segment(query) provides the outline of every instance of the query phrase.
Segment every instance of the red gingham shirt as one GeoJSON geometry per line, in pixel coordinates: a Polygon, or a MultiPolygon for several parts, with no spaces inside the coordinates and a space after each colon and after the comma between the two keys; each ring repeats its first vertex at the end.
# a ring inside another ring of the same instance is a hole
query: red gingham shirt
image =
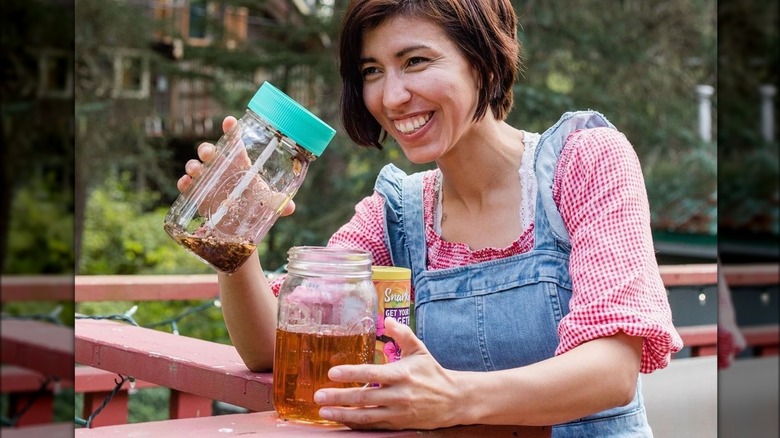
{"type": "MultiPolygon", "coordinates": [[[[640,372],[648,373],[668,365],[672,353],[680,350],[684,344],[673,326],[669,304],[656,262],[650,226],[649,208],[643,176],[637,156],[623,134],[609,128],[596,128],[571,134],[561,154],[553,182],[553,195],[571,238],[570,271],[573,287],[569,313],[558,326],[560,342],[555,354],[561,354],[589,340],[615,334],[619,331],[644,338],[640,372]]],[[[424,216],[428,249],[428,269],[442,269],[466,265],[527,252],[533,248],[533,224],[529,227],[507,248],[485,248],[472,251],[466,244],[444,241],[433,229],[436,195],[436,170],[427,171],[423,179],[424,216]]],[[[356,204],[354,217],[331,237],[329,245],[363,249],[372,252],[375,265],[391,265],[390,253],[384,242],[384,198],[375,193],[356,204]]]]}

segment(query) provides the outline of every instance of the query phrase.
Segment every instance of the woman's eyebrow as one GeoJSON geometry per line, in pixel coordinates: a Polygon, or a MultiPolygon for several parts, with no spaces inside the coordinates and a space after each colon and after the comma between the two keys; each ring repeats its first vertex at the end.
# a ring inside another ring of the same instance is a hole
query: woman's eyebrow
{"type": "Polygon", "coordinates": [[[426,49],[430,48],[426,45],[421,44],[419,45],[411,46],[403,49],[396,52],[395,57],[399,58],[402,57],[411,52],[422,49],[426,49]]]}
{"type": "MultiPolygon", "coordinates": [[[[400,58],[408,54],[408,53],[423,49],[427,49],[430,47],[422,44],[420,45],[416,45],[404,48],[395,53],[395,58],[400,58]]],[[[359,60],[360,64],[376,62],[376,58],[372,57],[361,57],[359,60]]]]}

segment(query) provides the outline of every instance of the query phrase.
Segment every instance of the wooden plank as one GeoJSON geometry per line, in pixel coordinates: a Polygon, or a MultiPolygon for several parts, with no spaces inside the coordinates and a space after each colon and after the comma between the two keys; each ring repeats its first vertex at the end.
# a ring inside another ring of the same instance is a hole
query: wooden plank
{"type": "Polygon", "coordinates": [[[740,327],[740,331],[745,339],[748,346],[768,346],[773,345],[777,346],[780,341],[780,325],[776,324],[768,324],[770,325],[748,326],[740,327]]]}
{"type": "Polygon", "coordinates": [[[76,320],[75,359],[78,363],[116,372],[177,390],[244,407],[253,411],[265,411],[273,408],[271,393],[272,373],[255,373],[248,370],[233,346],[226,345],[105,320],[76,320]]]}
{"type": "MultiPolygon", "coordinates": [[[[658,267],[666,287],[677,286],[697,286],[718,284],[717,273],[719,268],[717,264],[689,264],[685,265],[662,265],[658,267]]],[[[747,264],[745,265],[727,265],[722,267],[729,286],[773,285],[780,284],[780,264],[747,264]]]]}
{"type": "Polygon", "coordinates": [[[57,385],[61,387],[71,387],[73,383],[69,380],[63,380],[57,384],[38,372],[24,368],[11,365],[1,365],[0,372],[2,376],[0,386],[2,393],[8,396],[8,410],[6,414],[9,418],[13,418],[21,412],[21,416],[16,421],[15,427],[19,427],[49,423],[53,422],[54,391],[57,385]],[[44,383],[47,383],[43,391],[41,387],[44,383]]]}
{"type": "Polygon", "coordinates": [[[125,300],[140,301],[194,300],[216,298],[219,292],[216,274],[202,274],[198,275],[111,275],[75,276],[75,302],[98,301],[121,301],[125,300]]]}
{"type": "Polygon", "coordinates": [[[684,346],[688,347],[697,346],[702,346],[717,345],[717,324],[708,324],[706,325],[687,326],[679,327],[675,327],[683,340],[684,346]]]}
{"type": "MultiPolygon", "coordinates": [[[[717,354],[718,328],[716,324],[704,325],[677,327],[677,330],[684,342],[684,346],[691,347],[691,356],[701,356],[717,354]]],[[[755,348],[757,356],[767,356],[777,354],[778,348],[780,341],[780,325],[774,324],[767,325],[740,327],[740,331],[745,339],[747,348],[755,348]]]]}
{"type": "Polygon", "coordinates": [[[730,287],[739,286],[774,285],[780,284],[780,264],[757,264],[755,265],[727,265],[723,267],[727,282],[730,287]]]}
{"type": "MultiPolygon", "coordinates": [[[[113,390],[116,386],[119,379],[118,373],[87,366],[76,366],[74,371],[75,389],[75,393],[83,393],[109,391],[113,390]]],[[[133,385],[136,389],[146,388],[159,386],[149,382],[136,379],[133,385]]],[[[125,391],[130,388],[130,381],[125,381],[122,386],[121,390],[125,391]]]]}
{"type": "Polygon", "coordinates": [[[748,348],[752,348],[755,356],[776,356],[780,351],[780,325],[776,324],[741,327],[740,331],[745,339],[748,348]]]}
{"type": "Polygon", "coordinates": [[[281,420],[275,412],[257,412],[259,413],[236,414],[143,423],[88,429],[77,429],[75,436],[87,438],[92,437],[182,436],[219,437],[246,435],[264,437],[323,437],[402,438],[422,437],[439,438],[505,437],[520,438],[551,437],[551,427],[513,426],[490,426],[484,425],[455,427],[430,431],[407,430],[401,431],[370,431],[356,432],[344,427],[308,425],[281,420]]]}
{"type": "MultiPolygon", "coordinates": [[[[16,366],[4,364],[0,366],[0,387],[4,394],[19,392],[36,392],[47,378],[40,373],[29,369],[16,366]]],[[[65,388],[72,387],[73,383],[69,377],[59,382],[60,388],[65,388]]],[[[47,387],[49,390],[53,390],[55,385],[52,381],[47,387]]]]}
{"type": "Polygon", "coordinates": [[[714,264],[698,264],[676,265],[662,265],[658,267],[664,284],[667,288],[674,286],[690,286],[713,285],[717,284],[717,273],[718,265],[714,264]]]}
{"type": "Polygon", "coordinates": [[[47,276],[9,276],[3,275],[0,279],[2,286],[0,294],[0,300],[4,303],[8,302],[35,301],[72,301],[74,294],[74,277],[57,275],[47,276]]]}
{"type": "Polygon", "coordinates": [[[4,438],[38,438],[42,437],[51,438],[64,438],[73,437],[74,433],[74,425],[71,423],[51,423],[51,424],[12,428],[3,428],[0,434],[4,438]]]}
{"type": "Polygon", "coordinates": [[[0,362],[34,370],[48,376],[56,376],[62,378],[70,378],[73,373],[74,348],[73,341],[73,329],[37,321],[23,320],[2,320],[0,324],[2,343],[0,362]]]}

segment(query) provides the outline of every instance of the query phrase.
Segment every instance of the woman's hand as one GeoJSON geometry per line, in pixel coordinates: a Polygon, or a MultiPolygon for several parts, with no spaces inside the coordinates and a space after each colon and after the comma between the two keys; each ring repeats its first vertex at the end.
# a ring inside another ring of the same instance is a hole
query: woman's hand
{"type": "Polygon", "coordinates": [[[402,357],[399,361],[383,365],[342,365],[331,368],[328,375],[331,380],[339,382],[366,382],[379,383],[380,387],[340,388],[329,388],[316,391],[314,401],[323,406],[319,412],[321,417],[342,423],[353,429],[430,429],[458,425],[460,417],[459,409],[465,404],[459,397],[459,385],[455,380],[457,372],[444,369],[431,355],[425,346],[413,333],[410,328],[397,322],[392,318],[385,318],[386,333],[395,339],[402,352],[402,357]]]}
{"type": "MultiPolygon", "coordinates": [[[[182,193],[189,189],[194,179],[201,175],[204,164],[210,163],[215,159],[216,153],[216,149],[213,144],[204,142],[199,145],[197,151],[199,159],[190,159],[185,165],[185,174],[181,176],[177,182],[177,189],[182,193]]],[[[230,165],[247,169],[252,166],[247,154],[241,154],[234,158],[230,165]]],[[[238,121],[235,117],[229,116],[223,120],[222,129],[225,134],[232,129],[238,121]]],[[[290,200],[281,213],[282,216],[288,216],[294,212],[295,206],[294,202],[290,200]]],[[[218,157],[224,160],[225,157],[218,157]]]]}

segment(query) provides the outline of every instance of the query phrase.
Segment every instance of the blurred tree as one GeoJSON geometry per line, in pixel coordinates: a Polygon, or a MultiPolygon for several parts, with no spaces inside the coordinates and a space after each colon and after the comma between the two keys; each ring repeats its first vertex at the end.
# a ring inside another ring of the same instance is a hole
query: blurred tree
{"type": "Polygon", "coordinates": [[[584,0],[574,6],[562,1],[532,1],[514,1],[521,26],[520,36],[525,50],[523,77],[516,86],[516,109],[510,116],[509,121],[530,131],[543,131],[565,111],[591,109],[601,112],[625,134],[638,153],[646,179],[654,229],[693,233],[715,234],[717,188],[716,143],[703,141],[697,134],[697,107],[696,86],[701,84],[714,85],[716,78],[716,2],[712,0],[690,0],[670,2],[650,2],[639,0],[612,1],[584,0]]]}
{"type": "Polygon", "coordinates": [[[541,130],[552,124],[563,111],[592,108],[602,112],[628,136],[641,156],[648,157],[651,153],[662,156],[670,151],[688,148],[698,141],[695,134],[697,117],[695,86],[699,84],[715,84],[716,35],[715,20],[716,2],[709,0],[692,0],[669,2],[649,2],[638,0],[625,0],[605,3],[597,0],[584,0],[571,7],[568,3],[553,1],[517,1],[516,5],[522,29],[521,38],[525,46],[525,75],[516,88],[518,99],[514,120],[531,129],[541,130]]]}
{"type": "Polygon", "coordinates": [[[150,48],[152,24],[143,11],[125,2],[107,2],[99,0],[76,0],[76,29],[75,34],[76,90],[75,104],[76,126],[75,207],[75,237],[76,259],[79,264],[85,218],[86,204],[91,191],[109,176],[123,169],[140,170],[150,179],[168,179],[162,168],[170,152],[146,136],[144,119],[150,114],[150,104],[141,91],[149,85],[143,69],[151,62],[164,63],[164,59],[150,48]]]}
{"type": "Polygon", "coordinates": [[[0,28],[2,79],[0,83],[0,98],[2,145],[2,205],[0,209],[0,263],[4,273],[70,273],[74,260],[70,257],[72,236],[67,229],[58,228],[57,250],[52,257],[48,240],[39,238],[46,235],[49,226],[57,227],[61,218],[66,220],[72,213],[72,166],[74,155],[72,143],[73,99],[72,87],[73,5],[69,1],[5,0],[0,28]],[[13,223],[26,223],[29,215],[36,217],[37,229],[13,230],[20,239],[9,246],[9,231],[13,223]],[[24,200],[17,201],[17,195],[25,191],[24,200]],[[39,260],[46,259],[45,263],[35,264],[36,256],[39,260]],[[16,250],[22,251],[25,255],[18,254],[16,250]],[[13,258],[13,266],[8,265],[13,258]]]}
{"type": "Polygon", "coordinates": [[[780,49],[778,35],[778,3],[758,0],[731,0],[720,2],[718,12],[719,28],[724,30],[719,36],[718,61],[719,67],[718,84],[721,118],[718,135],[720,172],[719,177],[719,234],[721,258],[725,263],[765,260],[779,261],[780,257],[779,235],[780,227],[780,144],[776,135],[778,123],[777,96],[773,97],[770,106],[774,113],[773,120],[767,120],[774,128],[774,135],[762,135],[762,103],[761,88],[776,90],[780,71],[780,49]]]}

